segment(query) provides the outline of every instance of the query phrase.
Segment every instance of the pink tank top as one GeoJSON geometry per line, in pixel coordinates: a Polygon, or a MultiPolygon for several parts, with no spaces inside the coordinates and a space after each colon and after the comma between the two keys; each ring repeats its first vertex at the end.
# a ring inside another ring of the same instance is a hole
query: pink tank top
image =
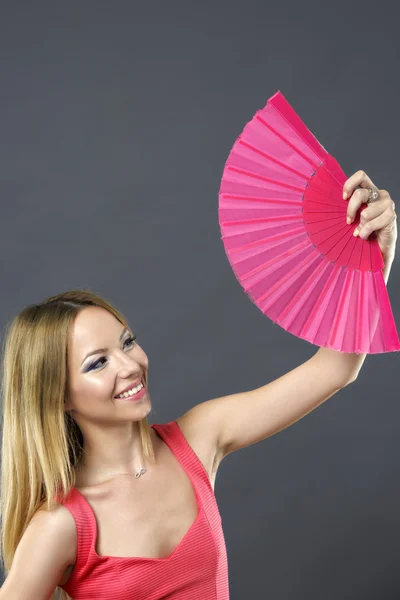
{"type": "Polygon", "coordinates": [[[73,488],[67,498],[61,503],[70,510],[75,520],[77,529],[77,560],[69,581],[61,587],[75,600],[229,600],[229,590],[226,548],[221,520],[215,496],[207,474],[201,462],[186,440],[175,420],[168,423],[151,425],[169,447],[190,479],[196,494],[198,506],[198,514],[194,523],[171,555],[165,558],[118,557],[100,556],[96,554],[97,524],[94,513],[89,503],[77,489],[73,488]]]}

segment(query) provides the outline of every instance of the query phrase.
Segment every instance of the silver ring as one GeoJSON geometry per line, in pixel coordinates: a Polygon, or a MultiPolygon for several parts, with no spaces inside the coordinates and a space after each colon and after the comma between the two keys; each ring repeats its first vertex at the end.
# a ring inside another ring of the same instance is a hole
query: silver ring
{"type": "Polygon", "coordinates": [[[379,193],[378,189],[374,188],[368,188],[369,192],[368,201],[367,199],[367,204],[371,204],[370,203],[378,200],[379,198],[379,193]]]}

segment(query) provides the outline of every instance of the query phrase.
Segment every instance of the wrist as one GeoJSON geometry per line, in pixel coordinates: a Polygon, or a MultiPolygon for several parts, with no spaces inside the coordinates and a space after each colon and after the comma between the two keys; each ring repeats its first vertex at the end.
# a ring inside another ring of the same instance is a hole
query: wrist
{"type": "Polygon", "coordinates": [[[385,265],[385,266],[392,263],[395,257],[395,248],[392,249],[388,251],[383,254],[382,255],[385,265]]]}
{"type": "Polygon", "coordinates": [[[387,284],[392,266],[394,257],[394,255],[389,255],[391,256],[386,256],[386,259],[384,256],[384,261],[385,265],[382,271],[382,273],[384,280],[386,286],[387,284]]]}

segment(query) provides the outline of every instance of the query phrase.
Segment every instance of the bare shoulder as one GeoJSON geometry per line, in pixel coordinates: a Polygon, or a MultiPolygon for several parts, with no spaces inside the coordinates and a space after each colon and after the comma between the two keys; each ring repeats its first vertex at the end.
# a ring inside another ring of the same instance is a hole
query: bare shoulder
{"type": "Polygon", "coordinates": [[[58,581],[58,585],[62,585],[66,583],[71,575],[77,559],[77,532],[75,520],[70,511],[62,504],[58,504],[52,511],[48,511],[44,508],[39,509],[34,515],[30,523],[36,521],[37,526],[42,528],[45,527],[58,539],[59,548],[63,558],[63,565],[64,567],[62,575],[58,581]]]}
{"type": "Polygon", "coordinates": [[[52,511],[48,511],[44,508],[40,508],[34,515],[31,520],[29,525],[36,523],[38,528],[45,529],[45,528],[59,538],[59,542],[62,543],[65,549],[64,554],[68,561],[68,565],[75,564],[76,560],[77,540],[77,532],[75,520],[70,511],[62,504],[58,504],[52,511]]]}
{"type": "Polygon", "coordinates": [[[67,569],[76,559],[77,532],[73,515],[62,505],[58,505],[55,509],[51,511],[41,508],[35,512],[21,538],[16,550],[10,570],[0,592],[0,598],[34,598],[38,600],[47,600],[61,581],[67,569]]]}
{"type": "Polygon", "coordinates": [[[213,425],[212,413],[214,405],[212,400],[210,400],[196,405],[180,417],[176,419],[178,425],[187,441],[202,463],[207,473],[213,486],[214,486],[217,469],[222,459],[220,448],[218,442],[218,432],[213,425]]]}

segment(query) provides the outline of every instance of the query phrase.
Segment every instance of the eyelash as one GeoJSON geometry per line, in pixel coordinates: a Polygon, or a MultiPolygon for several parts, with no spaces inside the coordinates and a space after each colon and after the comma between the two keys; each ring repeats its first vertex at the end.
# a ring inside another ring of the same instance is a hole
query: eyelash
{"type": "MultiPolygon", "coordinates": [[[[101,358],[91,364],[88,368],[86,372],[93,370],[98,370],[96,369],[92,369],[105,357],[101,357],[101,358]]],[[[125,340],[123,345],[125,345],[126,342],[131,342],[132,347],[135,340],[136,342],[137,336],[130,336],[125,340]]]]}

